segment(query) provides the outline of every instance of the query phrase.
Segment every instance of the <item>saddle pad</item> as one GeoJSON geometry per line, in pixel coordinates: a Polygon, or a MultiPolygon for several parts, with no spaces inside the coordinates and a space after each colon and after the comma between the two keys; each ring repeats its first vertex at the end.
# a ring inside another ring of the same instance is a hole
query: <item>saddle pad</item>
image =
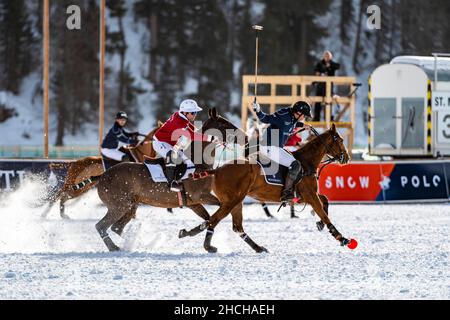
{"type": "MultiPolygon", "coordinates": [[[[161,165],[157,164],[152,164],[144,163],[146,166],[149,172],[151,177],[154,182],[166,182],[167,184],[167,180],[164,173],[162,168],[161,165]]],[[[185,180],[185,179],[189,178],[189,175],[194,173],[195,172],[195,168],[188,168],[183,176],[181,180],[185,180]]]]}
{"type": "Polygon", "coordinates": [[[259,159],[258,158],[257,162],[260,166],[264,175],[265,179],[268,184],[284,186],[285,181],[288,170],[288,168],[284,166],[280,165],[278,165],[278,169],[276,173],[274,174],[268,174],[268,172],[267,172],[273,163],[273,161],[269,161],[271,162],[265,164],[261,163],[259,159]]]}

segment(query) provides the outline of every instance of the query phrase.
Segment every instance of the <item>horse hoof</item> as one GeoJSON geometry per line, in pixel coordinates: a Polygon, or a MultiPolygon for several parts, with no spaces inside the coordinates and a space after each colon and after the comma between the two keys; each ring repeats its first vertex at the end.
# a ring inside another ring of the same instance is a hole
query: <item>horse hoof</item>
{"type": "Polygon", "coordinates": [[[257,253],[269,253],[269,251],[264,247],[259,247],[257,251],[257,253]]]}
{"type": "Polygon", "coordinates": [[[61,214],[61,218],[65,220],[71,220],[71,219],[68,215],[64,214],[61,214]]]}
{"type": "Polygon", "coordinates": [[[217,248],[213,246],[209,246],[211,247],[205,247],[206,251],[209,253],[215,253],[217,252],[217,248]]]}
{"type": "Polygon", "coordinates": [[[295,215],[293,215],[292,214],[291,219],[298,219],[299,217],[295,215]]]}
{"type": "Polygon", "coordinates": [[[342,238],[340,242],[341,242],[341,246],[347,246],[350,242],[351,241],[345,238],[342,238]]]}
{"type": "Polygon", "coordinates": [[[118,247],[116,246],[112,246],[107,248],[110,250],[108,251],[113,252],[117,252],[122,250],[118,247]]]}
{"type": "Polygon", "coordinates": [[[179,235],[178,236],[179,238],[183,238],[188,236],[188,232],[184,229],[183,229],[179,231],[179,235]]]}
{"type": "Polygon", "coordinates": [[[318,230],[318,231],[322,231],[323,230],[325,225],[324,224],[322,221],[320,221],[316,223],[318,230]]]}

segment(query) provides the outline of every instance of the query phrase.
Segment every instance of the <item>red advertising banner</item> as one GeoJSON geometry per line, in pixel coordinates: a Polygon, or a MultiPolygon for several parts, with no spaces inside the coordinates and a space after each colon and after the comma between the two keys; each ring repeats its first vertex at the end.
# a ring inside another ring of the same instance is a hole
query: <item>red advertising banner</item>
{"type": "Polygon", "coordinates": [[[319,189],[320,193],[324,194],[332,201],[371,202],[377,200],[388,182],[390,174],[394,168],[395,164],[382,164],[376,163],[370,164],[356,163],[343,166],[334,164],[326,166],[322,172],[319,181],[319,189]]]}

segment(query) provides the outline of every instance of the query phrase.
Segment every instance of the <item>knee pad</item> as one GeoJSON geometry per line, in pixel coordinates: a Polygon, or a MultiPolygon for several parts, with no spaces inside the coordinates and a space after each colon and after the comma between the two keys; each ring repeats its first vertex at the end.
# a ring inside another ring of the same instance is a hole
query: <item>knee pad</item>
{"type": "Polygon", "coordinates": [[[290,169],[290,170],[295,171],[300,171],[301,167],[301,165],[299,161],[297,160],[295,160],[292,164],[291,162],[290,169]]]}
{"type": "Polygon", "coordinates": [[[299,161],[295,160],[291,165],[289,169],[289,176],[290,174],[292,178],[295,179],[299,173],[301,169],[301,165],[299,161]]]}

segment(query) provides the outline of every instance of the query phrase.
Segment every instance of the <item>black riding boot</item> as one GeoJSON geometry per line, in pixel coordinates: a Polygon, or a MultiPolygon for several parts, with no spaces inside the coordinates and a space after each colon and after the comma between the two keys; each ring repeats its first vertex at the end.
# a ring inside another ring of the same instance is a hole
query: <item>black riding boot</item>
{"type": "Polygon", "coordinates": [[[171,152],[169,152],[166,158],[166,169],[165,171],[166,177],[168,181],[168,185],[171,191],[175,192],[179,192],[181,190],[179,185],[175,178],[176,165],[175,161],[173,161],[171,152]]]}
{"type": "Polygon", "coordinates": [[[124,154],[126,155],[123,155],[121,162],[131,162],[130,156],[128,154],[124,154]]]}
{"type": "Polygon", "coordinates": [[[168,183],[168,185],[171,191],[178,192],[180,191],[180,187],[178,183],[175,179],[175,175],[176,165],[173,163],[169,163],[171,164],[166,164],[166,176],[168,183]]]}
{"type": "Polygon", "coordinates": [[[298,175],[300,171],[301,167],[300,163],[298,161],[294,161],[291,165],[288,172],[285,183],[282,193],[280,201],[283,202],[291,202],[294,198],[295,197],[294,192],[294,184],[297,179],[298,175]]]}

